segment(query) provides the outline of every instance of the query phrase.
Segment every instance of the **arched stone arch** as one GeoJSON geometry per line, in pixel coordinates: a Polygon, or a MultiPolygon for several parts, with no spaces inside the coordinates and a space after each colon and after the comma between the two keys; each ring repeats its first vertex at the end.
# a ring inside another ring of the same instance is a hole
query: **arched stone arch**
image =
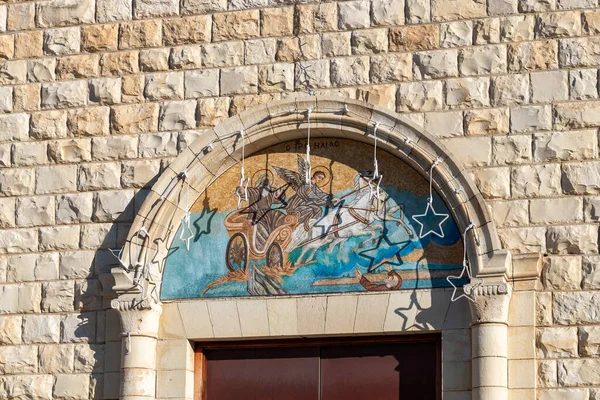
{"type": "MultiPolygon", "coordinates": [[[[121,266],[113,269],[110,276],[102,277],[106,296],[112,299],[111,306],[120,311],[123,326],[125,351],[123,361],[122,398],[153,398],[154,394],[140,389],[140,379],[149,385],[153,374],[136,376],[137,372],[151,370],[145,362],[126,349],[144,345],[158,337],[161,308],[159,297],[162,270],[170,244],[175,238],[185,212],[213,181],[239,161],[242,149],[239,132],[243,130],[246,138],[246,156],[277,143],[306,137],[310,110],[311,137],[340,137],[373,144],[372,128],[378,124],[378,146],[401,159],[426,177],[436,158],[443,160],[433,170],[433,185],[450,209],[461,232],[473,223],[474,227],[466,236],[465,244],[473,274],[482,280],[482,284],[466,286],[478,300],[472,305],[473,325],[492,323],[480,331],[491,335],[489,327],[493,326],[494,334],[507,336],[501,325],[506,323],[507,308],[511,290],[505,279],[511,255],[503,250],[494,225],[484,200],[469,176],[451,154],[430,135],[419,130],[398,114],[363,102],[322,97],[299,97],[256,107],[245,111],[205,131],[168,166],[151,190],[137,214],[127,238],[121,257],[121,266]]],[[[500,393],[500,399],[506,391],[506,384],[486,381],[479,386],[475,386],[477,378],[474,372],[474,393],[500,393]]],[[[486,357],[497,358],[498,354],[485,354],[485,343],[484,353],[476,358],[483,372],[486,357]]]]}

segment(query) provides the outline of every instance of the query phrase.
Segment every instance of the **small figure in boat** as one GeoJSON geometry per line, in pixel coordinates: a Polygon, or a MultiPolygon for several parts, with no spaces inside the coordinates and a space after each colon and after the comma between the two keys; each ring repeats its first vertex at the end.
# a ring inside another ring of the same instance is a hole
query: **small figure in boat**
{"type": "Polygon", "coordinates": [[[358,269],[354,273],[359,280],[360,285],[364,287],[368,291],[376,291],[397,290],[401,288],[403,279],[389,264],[384,267],[388,270],[388,274],[383,283],[377,284],[370,282],[358,269]]]}

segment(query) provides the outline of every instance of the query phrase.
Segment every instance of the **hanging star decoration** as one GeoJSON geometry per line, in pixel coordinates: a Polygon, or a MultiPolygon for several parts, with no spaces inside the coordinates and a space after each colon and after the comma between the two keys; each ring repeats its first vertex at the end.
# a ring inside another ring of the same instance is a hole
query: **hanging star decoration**
{"type": "Polygon", "coordinates": [[[473,278],[469,262],[467,258],[466,237],[469,230],[474,229],[476,224],[472,223],[463,231],[463,244],[464,248],[463,259],[463,267],[461,273],[457,276],[447,276],[446,279],[449,284],[453,287],[453,293],[451,299],[452,303],[464,297],[475,303],[474,292],[482,283],[482,279],[473,278]],[[459,288],[457,285],[465,282],[463,281],[468,278],[471,287],[465,287],[463,284],[463,293],[456,297],[456,295],[459,288]]]}
{"type": "Polygon", "coordinates": [[[434,168],[443,161],[438,157],[431,166],[429,173],[429,195],[426,208],[424,213],[413,215],[412,218],[420,227],[419,234],[420,239],[432,234],[441,238],[444,238],[444,231],[442,227],[443,223],[449,218],[449,214],[436,212],[433,205],[433,198],[432,177],[434,168]]]}
{"type": "Polygon", "coordinates": [[[373,200],[375,199],[378,201],[377,206],[382,200],[380,189],[381,182],[383,177],[383,175],[379,173],[378,163],[377,156],[377,131],[380,123],[375,121],[373,133],[374,139],[374,170],[372,179],[369,180],[369,191],[370,189],[369,197],[369,201],[371,201],[373,206],[374,204],[373,200]]]}
{"type": "Polygon", "coordinates": [[[242,163],[240,175],[240,181],[238,185],[235,190],[235,194],[237,197],[237,207],[239,210],[243,202],[248,200],[248,191],[247,191],[250,179],[245,177],[245,135],[243,129],[239,131],[242,141],[242,157],[241,161],[242,163]]]}
{"type": "Polygon", "coordinates": [[[120,267],[127,271],[131,270],[130,269],[128,265],[122,261],[121,257],[123,249],[124,248],[121,248],[117,250],[112,249],[108,249],[112,256],[118,260],[119,264],[120,267]]]}
{"type": "Polygon", "coordinates": [[[191,220],[189,200],[189,187],[187,171],[185,169],[180,175],[183,182],[182,184],[185,185],[185,193],[186,205],[185,212],[181,220],[181,231],[179,239],[184,242],[186,247],[186,251],[189,251],[190,247],[190,241],[195,236],[191,228],[191,220]]]}

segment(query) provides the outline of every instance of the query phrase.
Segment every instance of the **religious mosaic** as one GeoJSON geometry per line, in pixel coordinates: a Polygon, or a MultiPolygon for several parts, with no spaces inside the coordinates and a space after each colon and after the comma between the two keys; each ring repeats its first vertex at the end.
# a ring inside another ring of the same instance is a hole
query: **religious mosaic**
{"type": "MultiPolygon", "coordinates": [[[[311,141],[310,164],[304,156],[306,141],[296,141],[279,144],[246,158],[244,163],[245,177],[240,184],[241,162],[213,182],[191,208],[190,222],[179,229],[191,228],[188,250],[178,233],[171,246],[164,271],[161,299],[239,296],[265,296],[338,292],[385,291],[451,286],[447,277],[462,274],[463,246],[460,233],[445,203],[430,187],[429,181],[395,156],[380,150],[377,156],[379,168],[373,168],[373,147],[362,143],[340,139],[320,139],[311,141]]],[[[463,285],[469,281],[465,278],[456,285],[463,285]]]]}

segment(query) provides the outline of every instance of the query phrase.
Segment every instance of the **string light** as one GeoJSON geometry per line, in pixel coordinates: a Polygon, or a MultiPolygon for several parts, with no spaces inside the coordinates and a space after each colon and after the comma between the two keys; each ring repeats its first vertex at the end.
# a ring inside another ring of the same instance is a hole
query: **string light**
{"type": "Polygon", "coordinates": [[[307,110],[308,133],[307,136],[306,154],[305,165],[305,183],[310,186],[311,185],[312,167],[310,159],[310,151],[311,151],[310,147],[311,127],[311,123],[310,119],[311,117],[312,109],[310,106],[307,110]]]}
{"type": "Polygon", "coordinates": [[[383,176],[379,174],[378,162],[377,157],[377,131],[380,124],[379,122],[375,122],[373,131],[374,141],[374,154],[373,156],[374,170],[372,179],[369,180],[369,187],[370,191],[369,196],[369,201],[372,201],[375,197],[381,203],[380,187],[383,176]]]}
{"type": "Polygon", "coordinates": [[[459,276],[447,276],[446,279],[453,288],[453,293],[451,299],[452,302],[458,301],[460,298],[464,297],[473,302],[475,302],[474,293],[475,289],[481,285],[483,280],[477,278],[477,282],[475,283],[467,290],[463,287],[463,293],[457,297],[456,295],[458,288],[452,280],[461,280],[465,279],[465,273],[471,283],[473,283],[474,277],[473,279],[472,273],[469,262],[467,257],[466,236],[468,232],[476,227],[475,223],[470,223],[465,229],[462,236],[463,240],[463,245],[464,249],[463,256],[463,267],[459,276]]]}
{"type": "Polygon", "coordinates": [[[442,161],[441,157],[437,157],[430,168],[429,173],[429,194],[425,211],[423,214],[416,214],[411,217],[416,223],[420,225],[419,238],[421,239],[431,234],[433,234],[441,238],[445,236],[442,224],[449,218],[449,214],[436,212],[433,205],[433,171],[437,165],[439,165],[442,161]],[[430,228],[424,233],[424,229],[426,224],[421,221],[427,219],[429,214],[430,214],[441,219],[438,224],[438,229],[434,230],[430,228]]]}
{"type": "Polygon", "coordinates": [[[245,177],[245,134],[243,128],[239,133],[241,137],[242,143],[242,154],[241,163],[242,163],[240,175],[240,180],[239,185],[235,188],[235,193],[237,197],[237,208],[240,209],[242,202],[248,200],[248,191],[247,191],[250,179],[245,177]]]}

